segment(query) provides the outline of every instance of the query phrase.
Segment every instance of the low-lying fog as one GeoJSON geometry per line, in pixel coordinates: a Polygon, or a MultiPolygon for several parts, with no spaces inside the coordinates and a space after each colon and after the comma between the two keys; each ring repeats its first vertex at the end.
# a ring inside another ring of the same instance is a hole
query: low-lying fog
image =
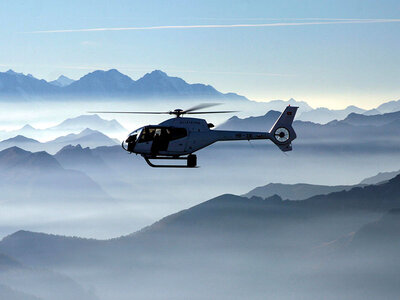
{"type": "MultiPolygon", "coordinates": [[[[123,101],[116,99],[103,99],[98,101],[94,98],[93,100],[80,102],[75,100],[67,101],[58,100],[56,101],[33,101],[21,102],[21,100],[12,100],[0,102],[0,131],[7,131],[16,130],[27,124],[39,129],[44,129],[58,124],[66,119],[86,114],[91,111],[157,111],[168,112],[178,108],[183,109],[187,109],[199,103],[193,102],[170,100],[157,101],[151,100],[147,101],[123,101]]],[[[223,114],[200,115],[216,125],[223,122],[232,115],[236,115],[242,117],[246,117],[252,115],[258,115],[266,113],[266,105],[255,102],[249,103],[236,102],[232,104],[220,103],[211,109],[206,110],[234,110],[239,112],[225,115],[223,114]]],[[[130,132],[142,126],[152,124],[158,124],[171,116],[168,115],[142,115],[138,114],[134,115],[116,114],[100,114],[103,119],[116,119],[130,132]]],[[[42,140],[45,141],[55,137],[49,137],[42,140]]],[[[215,101],[211,103],[219,103],[215,101]]]]}
{"type": "MultiPolygon", "coordinates": [[[[329,185],[348,185],[357,184],[366,177],[372,176],[382,171],[392,171],[400,169],[399,154],[396,150],[370,154],[366,151],[355,152],[338,149],[321,151],[304,145],[299,145],[300,136],[293,144],[294,151],[284,154],[269,141],[235,142],[225,142],[217,143],[197,152],[199,168],[193,169],[154,169],[149,167],[140,156],[131,155],[118,148],[107,154],[100,154],[107,168],[85,169],[86,159],[78,160],[73,166],[63,165],[63,169],[73,169],[83,172],[98,185],[107,200],[98,203],[89,199],[92,195],[85,193],[77,194],[71,199],[60,201],[60,195],[64,194],[66,189],[73,189],[73,181],[67,188],[63,182],[55,183],[54,192],[35,195],[35,191],[41,188],[37,185],[25,199],[11,200],[15,195],[10,194],[25,188],[16,184],[1,192],[0,229],[1,237],[20,229],[86,237],[108,238],[130,233],[140,229],[167,215],[192,206],[224,193],[243,194],[254,188],[271,182],[282,183],[307,183],[329,185]]],[[[55,104],[50,102],[34,103],[1,104],[1,128],[16,128],[28,124],[42,128],[55,125],[67,118],[74,117],[92,110],[133,110],[166,111],[178,107],[189,107],[193,104],[176,103],[172,104],[147,105],[132,103],[112,103],[108,102],[70,103],[55,104]]],[[[116,119],[129,131],[146,124],[157,124],[170,116],[116,115],[100,115],[106,119],[116,119]]],[[[218,124],[230,117],[230,115],[204,115],[207,120],[218,124]]],[[[242,114],[263,115],[264,111],[247,111],[243,109],[242,114]]],[[[235,109],[235,106],[221,106],[214,109],[235,109]]],[[[51,190],[46,182],[42,182],[42,188],[51,190]]],[[[22,172],[20,176],[32,176],[27,173],[22,172]]]]}
{"type": "MultiPolygon", "coordinates": [[[[306,183],[326,185],[354,185],[382,171],[396,171],[400,169],[399,144],[359,141],[332,142],[328,137],[304,140],[299,136],[293,143],[293,151],[285,154],[269,141],[217,143],[197,152],[199,169],[151,169],[140,156],[127,154],[119,145],[84,150],[79,146],[68,146],[56,154],[32,153],[14,147],[0,151],[0,238],[7,237],[0,241],[0,296],[8,300],[54,300],[203,299],[380,299],[395,299],[399,293],[399,231],[400,225],[399,195],[400,177],[385,183],[300,201],[282,201],[278,196],[265,199],[224,195],[203,203],[222,194],[244,194],[256,187],[272,183],[306,183]],[[80,237],[72,238],[28,232],[21,230],[80,237]]],[[[38,128],[46,128],[93,110],[166,110],[193,105],[138,105],[130,103],[24,103],[0,105],[0,130],[13,130],[28,124],[38,128]]],[[[146,124],[156,124],[170,116],[102,115],[105,119],[116,119],[129,131],[146,124]]],[[[206,118],[217,125],[231,116],[211,115],[206,118]]],[[[265,111],[241,112],[242,116],[263,115],[265,111]]],[[[39,136],[42,142],[55,137],[39,136]]],[[[222,106],[222,110],[239,108],[222,106]]]]}

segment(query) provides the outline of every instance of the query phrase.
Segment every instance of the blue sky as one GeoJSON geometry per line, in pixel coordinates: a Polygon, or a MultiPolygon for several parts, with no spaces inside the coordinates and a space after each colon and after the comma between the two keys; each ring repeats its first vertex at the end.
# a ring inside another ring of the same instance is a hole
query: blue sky
{"type": "Polygon", "coordinates": [[[313,106],[325,106],[339,108],[352,104],[367,108],[375,106],[383,102],[400,98],[400,1],[287,1],[189,1],[109,1],[1,0],[0,5],[0,71],[12,69],[49,80],[62,74],[76,79],[93,70],[116,68],[135,79],[154,69],[161,69],[170,75],[182,77],[189,82],[207,83],[224,92],[235,92],[260,101],[294,98],[307,101],[313,106]],[[267,24],[259,27],[222,27],[228,25],[238,25],[267,24]],[[114,30],[86,31],[95,28],[125,28],[130,30],[114,30]],[[36,33],[40,31],[78,30],[82,31],[36,33]],[[219,27],[190,27],[197,25],[224,25],[219,27]],[[183,26],[178,28],[165,28],[165,26],[183,26]]]}

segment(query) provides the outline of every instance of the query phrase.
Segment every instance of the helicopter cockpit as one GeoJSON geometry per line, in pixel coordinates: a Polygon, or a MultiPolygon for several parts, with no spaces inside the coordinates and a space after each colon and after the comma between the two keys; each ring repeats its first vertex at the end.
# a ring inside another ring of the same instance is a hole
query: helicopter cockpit
{"type": "Polygon", "coordinates": [[[187,130],[184,128],[169,127],[161,126],[146,126],[136,130],[129,134],[126,140],[122,143],[122,147],[129,152],[137,152],[133,150],[144,150],[144,152],[150,151],[152,155],[153,154],[157,154],[161,151],[167,151],[169,143],[172,141],[183,138],[187,136],[187,130]]]}
{"type": "Polygon", "coordinates": [[[129,152],[133,152],[135,146],[137,141],[137,139],[141,132],[143,128],[144,127],[137,129],[129,134],[127,138],[122,143],[122,145],[123,149],[129,152]]]}

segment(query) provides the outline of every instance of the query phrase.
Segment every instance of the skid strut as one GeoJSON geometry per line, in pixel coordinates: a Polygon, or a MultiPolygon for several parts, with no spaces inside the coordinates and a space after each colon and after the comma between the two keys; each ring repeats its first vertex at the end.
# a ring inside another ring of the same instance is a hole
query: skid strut
{"type": "Polygon", "coordinates": [[[159,156],[143,156],[147,164],[152,167],[159,168],[193,168],[197,167],[197,159],[196,155],[191,154],[185,157],[179,157],[159,156]],[[186,160],[186,165],[158,165],[154,164],[149,160],[186,160]]]}

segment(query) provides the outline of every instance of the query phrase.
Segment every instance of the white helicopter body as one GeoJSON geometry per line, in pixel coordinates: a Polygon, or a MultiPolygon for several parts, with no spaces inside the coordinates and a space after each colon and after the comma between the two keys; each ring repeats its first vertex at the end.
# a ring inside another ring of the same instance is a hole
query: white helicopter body
{"type": "Polygon", "coordinates": [[[288,106],[275,123],[270,131],[260,132],[232,131],[216,130],[210,129],[214,126],[203,119],[195,118],[181,117],[182,114],[191,113],[187,111],[177,110],[168,113],[174,114],[178,117],[164,121],[158,125],[151,125],[142,127],[132,132],[122,144],[122,147],[128,152],[142,155],[150,166],[155,167],[196,167],[197,163],[197,158],[193,153],[218,141],[251,140],[263,139],[272,141],[283,151],[292,151],[291,142],[296,138],[296,134],[292,127],[292,123],[298,107],[288,106]],[[187,160],[187,165],[154,165],[149,159],[182,159],[187,160]]]}

